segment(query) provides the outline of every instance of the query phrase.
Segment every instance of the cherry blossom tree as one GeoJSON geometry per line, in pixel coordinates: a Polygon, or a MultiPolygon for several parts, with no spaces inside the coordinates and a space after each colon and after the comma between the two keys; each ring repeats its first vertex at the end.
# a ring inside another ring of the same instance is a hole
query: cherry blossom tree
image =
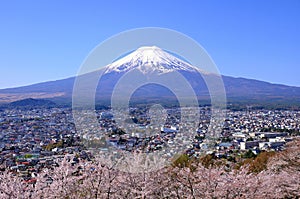
{"type": "Polygon", "coordinates": [[[26,185],[24,184],[22,179],[17,176],[14,175],[8,171],[5,171],[0,173],[0,198],[3,199],[12,199],[14,198],[19,199],[24,198],[24,194],[26,191],[26,185]]]}
{"type": "Polygon", "coordinates": [[[153,164],[145,164],[145,156],[133,153],[130,158],[120,158],[119,161],[114,161],[114,156],[103,156],[97,157],[90,161],[81,160],[75,164],[72,161],[72,157],[68,157],[59,162],[59,166],[57,167],[43,169],[37,176],[35,183],[27,183],[21,178],[8,171],[0,172],[0,198],[6,199],[13,198],[21,199],[33,198],[60,198],[64,199],[75,198],[88,198],[92,199],[103,198],[217,198],[298,198],[300,195],[300,183],[299,179],[300,173],[299,165],[300,157],[300,141],[296,140],[287,145],[287,149],[274,155],[268,160],[267,169],[257,172],[252,172],[247,165],[236,170],[221,166],[203,166],[201,161],[191,161],[184,165],[166,165],[162,166],[158,160],[153,164]]]}

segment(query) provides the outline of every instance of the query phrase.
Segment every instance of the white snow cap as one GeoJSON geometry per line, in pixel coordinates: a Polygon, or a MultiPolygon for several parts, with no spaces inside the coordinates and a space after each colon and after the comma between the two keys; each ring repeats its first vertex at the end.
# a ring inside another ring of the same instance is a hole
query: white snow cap
{"type": "Polygon", "coordinates": [[[158,72],[159,74],[172,72],[172,71],[176,70],[195,71],[199,71],[199,69],[184,61],[166,52],[158,47],[154,46],[144,46],[139,48],[133,52],[107,66],[105,73],[116,72],[126,72],[132,69],[137,69],[141,71],[141,72],[145,74],[147,73],[158,72]]]}

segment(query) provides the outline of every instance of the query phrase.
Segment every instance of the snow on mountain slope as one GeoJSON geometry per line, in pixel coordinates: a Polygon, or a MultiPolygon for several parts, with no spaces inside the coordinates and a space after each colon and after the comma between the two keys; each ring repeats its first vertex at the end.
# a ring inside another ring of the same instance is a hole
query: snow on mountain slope
{"type": "Polygon", "coordinates": [[[169,73],[175,70],[181,70],[188,71],[192,72],[199,71],[199,69],[184,61],[179,59],[172,55],[155,46],[144,46],[146,47],[141,47],[136,50],[128,55],[108,65],[106,69],[105,73],[116,72],[126,72],[133,69],[138,69],[144,74],[156,72],[159,74],[169,73]]]}

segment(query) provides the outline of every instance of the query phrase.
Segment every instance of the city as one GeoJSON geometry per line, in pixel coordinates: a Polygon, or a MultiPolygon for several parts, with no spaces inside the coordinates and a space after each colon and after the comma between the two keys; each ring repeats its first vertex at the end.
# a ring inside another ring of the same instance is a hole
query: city
{"type": "MultiPolygon", "coordinates": [[[[151,126],[149,115],[146,108],[131,108],[131,116],[130,120],[134,121],[139,127],[137,131],[127,132],[118,127],[110,110],[97,110],[99,125],[99,132],[102,132],[101,136],[97,138],[93,137],[92,142],[95,144],[84,145],[82,141],[88,138],[76,131],[71,108],[61,108],[37,109],[33,108],[28,110],[16,109],[8,109],[0,111],[0,126],[1,130],[0,139],[0,161],[2,170],[8,169],[23,178],[26,182],[31,183],[35,181],[34,175],[43,169],[57,166],[66,155],[72,157],[73,164],[79,163],[79,160],[87,161],[91,159],[91,153],[88,147],[104,148],[108,146],[113,147],[117,150],[138,151],[145,153],[150,153],[156,150],[163,150],[173,144],[177,135],[180,131],[180,108],[167,108],[168,115],[165,125],[155,129],[147,136],[144,130],[151,126]]],[[[241,161],[243,154],[251,152],[256,155],[263,151],[283,151],[286,143],[291,141],[299,136],[300,122],[300,111],[284,110],[255,110],[235,111],[227,110],[224,127],[218,139],[216,139],[213,148],[207,148],[205,141],[205,135],[210,124],[210,107],[200,107],[200,122],[192,140],[185,148],[183,152],[190,157],[199,157],[204,154],[212,154],[217,159],[224,160],[232,166],[234,162],[241,161]]]]}

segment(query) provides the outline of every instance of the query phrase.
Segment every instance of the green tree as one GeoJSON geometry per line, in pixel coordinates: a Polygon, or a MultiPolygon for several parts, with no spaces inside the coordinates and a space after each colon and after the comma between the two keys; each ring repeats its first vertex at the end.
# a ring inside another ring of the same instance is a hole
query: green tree
{"type": "Polygon", "coordinates": [[[190,159],[188,155],[184,154],[181,155],[173,161],[172,165],[175,167],[183,168],[184,167],[188,167],[190,164],[190,159]]]}
{"type": "Polygon", "coordinates": [[[253,150],[248,150],[243,156],[243,158],[248,158],[246,159],[250,158],[254,158],[257,156],[251,151],[253,150]]]}

